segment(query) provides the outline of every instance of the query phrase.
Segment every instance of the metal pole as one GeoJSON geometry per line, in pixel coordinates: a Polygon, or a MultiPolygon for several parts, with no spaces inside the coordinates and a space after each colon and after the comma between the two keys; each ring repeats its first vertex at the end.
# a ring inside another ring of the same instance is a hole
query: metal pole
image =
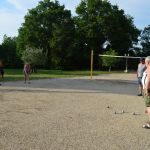
{"type": "Polygon", "coordinates": [[[128,66],[127,61],[127,57],[126,59],[126,72],[128,71],[128,67],[127,64],[128,66]]]}
{"type": "MultiPolygon", "coordinates": [[[[126,57],[126,69],[125,71],[127,74],[128,70],[128,57],[126,57]]],[[[127,56],[126,53],[125,56],[127,56]]],[[[129,54],[128,55],[129,57],[129,54]]]]}
{"type": "Polygon", "coordinates": [[[91,70],[90,75],[92,81],[93,78],[93,50],[91,50],[91,70]]]}

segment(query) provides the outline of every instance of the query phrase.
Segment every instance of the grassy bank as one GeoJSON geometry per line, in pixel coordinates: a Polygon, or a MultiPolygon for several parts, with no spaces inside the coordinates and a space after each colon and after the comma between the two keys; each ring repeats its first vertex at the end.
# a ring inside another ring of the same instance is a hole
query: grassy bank
{"type": "MultiPolygon", "coordinates": [[[[84,76],[88,76],[90,75],[90,71],[70,71],[54,70],[38,70],[38,72],[36,73],[32,73],[31,75],[31,79],[39,79],[54,78],[65,78],[69,77],[84,76]]],[[[12,81],[23,80],[23,74],[22,69],[5,69],[5,72],[4,81],[12,81]]],[[[93,75],[108,74],[108,72],[104,71],[93,71],[93,75]]]]}

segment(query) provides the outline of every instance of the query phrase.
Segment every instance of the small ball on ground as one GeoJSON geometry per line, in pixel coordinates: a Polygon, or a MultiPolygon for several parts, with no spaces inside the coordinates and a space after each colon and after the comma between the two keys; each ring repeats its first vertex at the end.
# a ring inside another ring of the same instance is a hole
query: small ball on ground
{"type": "Polygon", "coordinates": [[[133,112],[132,115],[135,115],[135,112],[133,112]]]}

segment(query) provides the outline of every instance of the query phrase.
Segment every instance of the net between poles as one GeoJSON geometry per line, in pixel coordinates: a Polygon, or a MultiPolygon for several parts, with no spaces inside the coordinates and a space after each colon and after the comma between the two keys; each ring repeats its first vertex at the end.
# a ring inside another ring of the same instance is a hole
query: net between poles
{"type": "MultiPolygon", "coordinates": [[[[123,58],[127,58],[140,59],[142,57],[138,57],[128,56],[120,56],[108,55],[100,55],[98,56],[105,57],[112,57],[123,58]]],[[[142,58],[144,58],[143,56],[142,58]]]]}
{"type": "MultiPolygon", "coordinates": [[[[101,54],[98,56],[103,57],[111,57],[109,58],[114,57],[119,59],[119,63],[116,65],[115,69],[120,70],[124,70],[124,72],[128,72],[129,70],[133,71],[137,70],[137,66],[139,62],[139,60],[141,57],[128,56],[129,55],[125,56],[121,56],[107,55],[101,55],[101,54]]],[[[144,57],[142,57],[142,58],[146,58],[144,57]]]]}

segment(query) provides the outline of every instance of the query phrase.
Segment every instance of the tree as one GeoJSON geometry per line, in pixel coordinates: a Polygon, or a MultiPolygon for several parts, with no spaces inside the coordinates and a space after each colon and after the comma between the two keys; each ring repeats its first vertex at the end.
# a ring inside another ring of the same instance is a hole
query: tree
{"type": "MultiPolygon", "coordinates": [[[[118,58],[114,57],[102,57],[102,60],[103,66],[109,67],[109,73],[111,71],[111,67],[114,67],[120,60],[118,58]]],[[[116,50],[111,49],[109,49],[109,51],[104,52],[103,55],[108,55],[117,56],[118,54],[118,53],[114,51],[116,50]]]]}
{"type": "Polygon", "coordinates": [[[50,46],[52,49],[52,55],[53,63],[56,60],[58,60],[56,66],[60,66],[62,70],[63,69],[67,69],[71,66],[68,66],[68,61],[70,57],[70,52],[73,47],[74,37],[74,24],[73,20],[69,15],[67,19],[67,16],[66,19],[60,24],[53,24],[53,28],[54,28],[51,41],[50,42],[50,46]]]}
{"type": "Polygon", "coordinates": [[[46,62],[46,57],[43,53],[43,51],[44,50],[35,48],[27,47],[25,51],[23,51],[22,58],[23,62],[25,63],[29,63],[33,66],[35,67],[36,66],[44,66],[46,62]]]}
{"type": "Polygon", "coordinates": [[[67,54],[66,54],[69,49],[71,44],[72,44],[72,38],[74,34],[74,25],[73,20],[71,17],[71,13],[70,11],[65,9],[64,5],[61,6],[57,0],[55,0],[55,2],[49,0],[45,0],[39,2],[38,6],[30,10],[29,11],[25,17],[25,21],[22,25],[22,26],[19,30],[19,35],[17,39],[17,46],[18,54],[21,56],[27,45],[30,47],[35,47],[41,49],[43,49],[43,53],[46,55],[47,59],[47,64],[49,68],[52,67],[59,65],[63,68],[64,62],[62,63],[65,59],[67,54]]]}
{"type": "Polygon", "coordinates": [[[148,25],[148,26],[144,28],[144,29],[141,33],[141,42],[142,48],[143,46],[142,52],[144,56],[149,56],[150,54],[150,25],[148,25]]]}
{"type": "MultiPolygon", "coordinates": [[[[98,55],[99,53],[103,53],[105,51],[101,46],[106,40],[110,40],[111,42],[112,48],[116,50],[119,54],[124,55],[132,45],[133,41],[136,42],[139,40],[137,38],[140,32],[139,31],[134,25],[133,22],[133,18],[128,15],[125,14],[123,10],[119,10],[118,6],[114,5],[111,5],[109,1],[105,0],[82,0],[78,7],[77,6],[76,13],[79,15],[74,18],[76,26],[76,30],[79,35],[78,37],[84,39],[85,43],[87,43],[89,50],[94,49],[95,57],[95,67],[97,63],[98,65],[98,55]]],[[[86,53],[90,54],[89,52],[86,53]]]]}
{"type": "Polygon", "coordinates": [[[16,37],[8,37],[5,35],[4,34],[3,40],[0,51],[0,59],[2,59],[7,67],[15,68],[23,66],[22,65],[22,63],[19,57],[17,56],[16,51],[16,37]]]}

